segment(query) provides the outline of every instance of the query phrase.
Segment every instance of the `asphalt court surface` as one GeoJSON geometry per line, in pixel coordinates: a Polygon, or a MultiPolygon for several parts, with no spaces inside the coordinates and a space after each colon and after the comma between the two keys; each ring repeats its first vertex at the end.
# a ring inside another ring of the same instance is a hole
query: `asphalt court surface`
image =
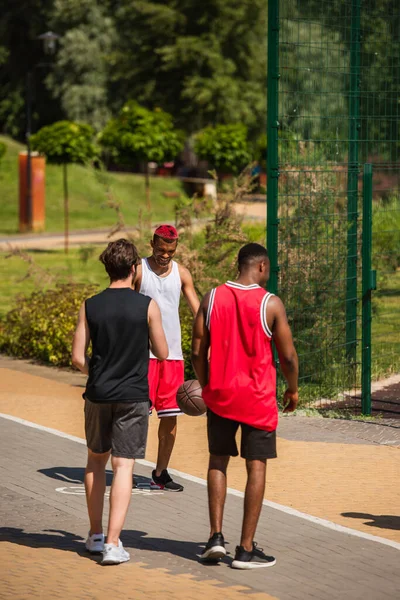
{"type": "MultiPolygon", "coordinates": [[[[135,469],[136,484],[122,540],[131,554],[131,565],[144,564],[147,571],[161,569],[180,578],[190,575],[196,582],[217,581],[225,589],[235,586],[249,586],[249,593],[263,593],[284,600],[316,598],[322,600],[338,598],[375,600],[400,598],[399,551],[395,548],[328,528],[270,507],[264,507],[256,536],[258,544],[277,558],[277,566],[248,573],[233,570],[229,567],[240,533],[243,499],[228,494],[224,523],[224,533],[228,543],[228,557],[219,566],[204,566],[199,562],[198,555],[208,536],[208,520],[206,487],[194,481],[181,480],[186,490],[181,494],[150,492],[148,485],[152,467],[138,464],[135,469]]],[[[0,541],[43,551],[62,550],[69,553],[69,560],[75,560],[78,574],[80,558],[86,555],[83,544],[87,533],[87,516],[82,482],[86,455],[84,444],[18,423],[0,417],[0,471],[1,475],[0,528],[0,541]]],[[[108,472],[108,485],[113,474],[108,472]]]]}

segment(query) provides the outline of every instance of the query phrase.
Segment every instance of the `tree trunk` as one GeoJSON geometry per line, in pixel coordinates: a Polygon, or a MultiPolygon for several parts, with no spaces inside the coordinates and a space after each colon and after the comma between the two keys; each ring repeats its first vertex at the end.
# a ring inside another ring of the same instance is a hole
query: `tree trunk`
{"type": "Polygon", "coordinates": [[[64,243],[65,253],[68,254],[69,246],[69,200],[68,193],[67,170],[67,163],[64,163],[63,168],[63,175],[64,197],[64,243]]]}

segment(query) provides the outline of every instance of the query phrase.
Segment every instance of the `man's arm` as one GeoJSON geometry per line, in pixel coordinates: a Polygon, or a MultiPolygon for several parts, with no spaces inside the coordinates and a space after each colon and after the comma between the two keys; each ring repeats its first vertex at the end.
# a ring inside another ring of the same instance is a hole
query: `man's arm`
{"type": "Polygon", "coordinates": [[[85,303],[82,303],[79,313],[77,325],[73,340],[72,349],[72,364],[85,374],[88,374],[89,370],[89,359],[86,353],[90,342],[90,334],[85,312],[85,303]]]}
{"type": "Polygon", "coordinates": [[[208,308],[210,293],[207,293],[200,304],[195,320],[193,328],[192,345],[192,353],[191,357],[193,367],[200,385],[203,387],[208,383],[208,356],[210,341],[209,331],[206,324],[206,316],[208,308]]]}
{"type": "Polygon", "coordinates": [[[168,346],[162,324],[162,319],[160,310],[157,303],[152,299],[149,304],[148,313],[149,336],[150,344],[150,348],[153,353],[159,360],[163,360],[167,359],[169,352],[168,346]]]}
{"type": "Polygon", "coordinates": [[[194,317],[196,317],[200,304],[197,294],[195,290],[192,277],[188,269],[179,264],[179,271],[181,279],[182,287],[182,292],[191,310],[194,317]]]}
{"type": "Polygon", "coordinates": [[[133,281],[133,289],[138,292],[140,292],[141,283],[142,277],[142,265],[138,264],[136,267],[135,277],[133,281]]]}
{"type": "Polygon", "coordinates": [[[292,412],[296,409],[298,402],[298,357],[294,345],[292,335],[283,303],[278,297],[274,296],[268,301],[267,308],[267,323],[273,335],[273,339],[279,355],[280,366],[288,386],[284,396],[284,401],[285,407],[283,412],[292,412]]]}

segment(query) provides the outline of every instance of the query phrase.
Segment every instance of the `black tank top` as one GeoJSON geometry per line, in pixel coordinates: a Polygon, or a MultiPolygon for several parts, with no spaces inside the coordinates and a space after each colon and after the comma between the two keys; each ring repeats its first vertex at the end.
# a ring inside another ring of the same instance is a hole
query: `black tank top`
{"type": "Polygon", "coordinates": [[[148,379],[149,347],[148,310],[151,298],[140,294],[129,288],[108,288],[85,301],[86,317],[89,328],[92,345],[92,355],[89,365],[89,376],[84,397],[93,402],[123,402],[127,403],[149,401],[148,379]]]}

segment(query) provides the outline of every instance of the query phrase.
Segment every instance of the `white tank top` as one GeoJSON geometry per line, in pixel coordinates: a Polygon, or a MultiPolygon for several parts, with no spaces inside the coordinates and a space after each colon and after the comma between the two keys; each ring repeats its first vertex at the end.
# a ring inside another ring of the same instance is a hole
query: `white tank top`
{"type": "MultiPolygon", "coordinates": [[[[170,273],[165,277],[161,277],[152,270],[146,257],[142,261],[142,276],[140,289],[140,293],[149,296],[156,301],[161,311],[163,326],[169,349],[168,360],[183,360],[181,341],[181,329],[179,315],[179,308],[181,289],[181,280],[178,265],[175,261],[172,261],[172,268],[170,273]]],[[[150,353],[150,358],[156,358],[151,352],[150,353]]]]}

